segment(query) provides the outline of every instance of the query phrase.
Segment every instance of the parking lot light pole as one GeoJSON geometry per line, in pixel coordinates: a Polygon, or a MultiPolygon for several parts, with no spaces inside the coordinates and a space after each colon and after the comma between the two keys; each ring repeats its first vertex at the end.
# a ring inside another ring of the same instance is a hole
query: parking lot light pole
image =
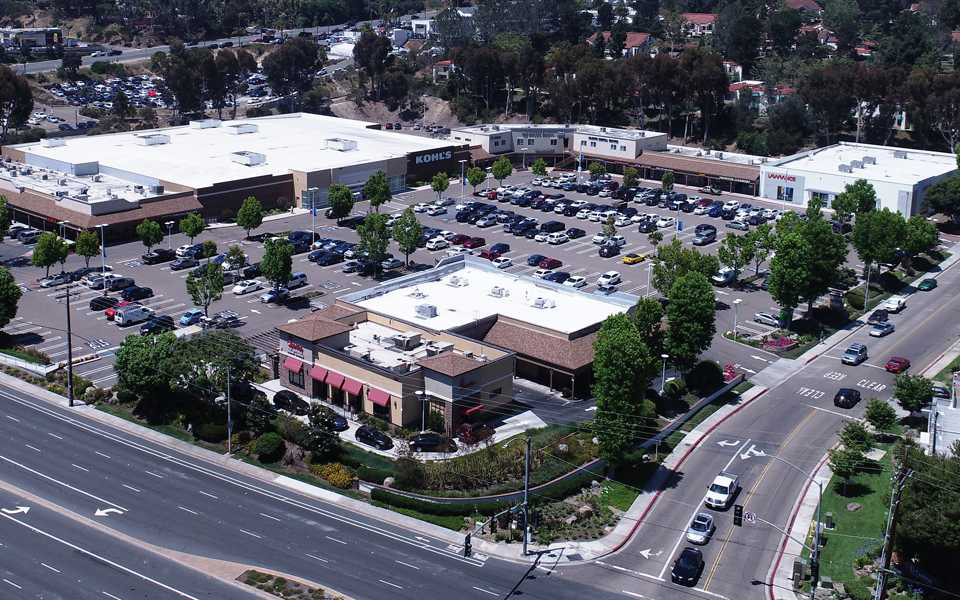
{"type": "Polygon", "coordinates": [[[664,391],[665,381],[665,370],[666,362],[670,355],[665,354],[661,354],[662,362],[662,372],[661,379],[660,394],[662,395],[664,391]]]}
{"type": "MultiPolygon", "coordinates": [[[[105,253],[104,233],[106,224],[101,224],[96,226],[100,229],[101,241],[101,276],[105,278],[105,259],[106,251],[105,253]]],[[[107,292],[106,286],[104,284],[103,291],[104,289],[103,295],[106,296],[107,292]]]]}
{"type": "Polygon", "coordinates": [[[460,195],[461,205],[464,201],[465,176],[465,167],[466,159],[460,159],[459,162],[461,167],[460,188],[460,195]]]}
{"type": "Polygon", "coordinates": [[[733,300],[734,310],[734,324],[733,328],[734,340],[738,338],[737,332],[738,318],[738,307],[742,300],[743,299],[738,298],[733,300]]]}
{"type": "Polygon", "coordinates": [[[66,285],[66,314],[67,336],[67,382],[68,404],[71,408],[74,406],[73,368],[72,359],[72,335],[70,307],[70,285],[66,285]]]}
{"type": "Polygon", "coordinates": [[[172,250],[172,228],[175,222],[171,220],[164,223],[168,230],[168,250],[172,250]]]}

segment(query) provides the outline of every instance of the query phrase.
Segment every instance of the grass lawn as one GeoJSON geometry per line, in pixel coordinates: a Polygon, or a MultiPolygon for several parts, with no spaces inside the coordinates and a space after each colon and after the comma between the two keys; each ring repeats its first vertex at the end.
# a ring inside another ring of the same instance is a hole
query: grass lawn
{"type": "Polygon", "coordinates": [[[370,503],[375,506],[389,510],[443,527],[455,531],[462,531],[464,524],[464,516],[442,516],[426,514],[410,509],[398,507],[375,500],[370,503]]]}
{"type": "Polygon", "coordinates": [[[601,498],[603,503],[607,506],[615,508],[626,512],[640,493],[635,489],[617,481],[607,480],[602,484],[601,498]]]}
{"type": "Polygon", "coordinates": [[[679,428],[682,431],[687,432],[691,431],[723,406],[732,402],[739,396],[735,393],[730,392],[718,398],[709,404],[705,406],[679,428]]]}
{"type": "Polygon", "coordinates": [[[954,371],[960,370],[960,356],[954,359],[934,377],[934,380],[950,385],[952,381],[952,376],[954,371]]]}
{"type": "Polygon", "coordinates": [[[50,364],[50,360],[44,361],[36,356],[20,350],[12,348],[0,348],[0,353],[2,353],[17,359],[40,365],[45,365],[50,364]]]}
{"type": "MultiPolygon", "coordinates": [[[[832,479],[829,485],[825,487],[822,511],[825,516],[828,511],[834,515],[835,530],[825,532],[825,541],[821,557],[821,576],[829,576],[836,582],[842,583],[853,598],[869,598],[875,581],[870,577],[857,577],[854,573],[854,563],[858,558],[879,550],[883,536],[889,499],[890,480],[893,469],[886,454],[880,462],[882,469],[876,472],[857,474],[847,485],[847,495],[841,495],[836,478],[832,479]],[[847,511],[846,505],[852,502],[860,504],[862,508],[854,512],[847,511]]],[[[877,445],[889,453],[891,445],[877,445]]],[[[813,542],[811,533],[807,542],[813,542]]],[[[808,555],[804,549],[804,558],[808,555]]]]}

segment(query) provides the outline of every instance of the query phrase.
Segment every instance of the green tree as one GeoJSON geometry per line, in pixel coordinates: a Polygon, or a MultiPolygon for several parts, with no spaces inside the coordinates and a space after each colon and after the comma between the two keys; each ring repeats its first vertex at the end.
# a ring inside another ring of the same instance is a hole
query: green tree
{"type": "Polygon", "coordinates": [[[832,225],[823,218],[818,203],[812,203],[808,209],[804,221],[792,214],[782,219],[778,225],[778,231],[781,235],[791,231],[797,233],[805,243],[800,248],[805,252],[803,259],[806,264],[804,278],[798,282],[801,299],[808,303],[808,310],[812,310],[813,302],[828,291],[831,285],[837,280],[840,267],[845,263],[847,256],[847,239],[834,231],[832,225]]]}
{"type": "Polygon", "coordinates": [[[691,368],[699,355],[710,346],[715,330],[716,303],[714,290],[709,280],[702,272],[690,271],[675,279],[668,296],[667,316],[668,326],[665,347],[673,363],[685,370],[691,368]]]}
{"type": "Polygon", "coordinates": [[[333,215],[337,220],[338,225],[341,219],[347,216],[352,212],[354,205],[354,198],[352,193],[348,187],[342,184],[335,184],[330,186],[328,193],[328,198],[330,202],[333,215]]]}
{"type": "Polygon", "coordinates": [[[236,220],[237,224],[246,231],[246,238],[250,238],[250,232],[258,227],[262,224],[264,215],[262,206],[259,200],[254,196],[249,196],[243,202],[237,213],[236,220]]]}
{"type": "Polygon", "coordinates": [[[129,100],[125,93],[122,90],[117,92],[113,100],[111,111],[115,116],[121,120],[124,120],[130,116],[135,110],[130,104],[129,100]]]}
{"type": "Polygon", "coordinates": [[[370,176],[363,187],[363,196],[368,201],[370,206],[375,212],[379,212],[380,207],[391,199],[392,195],[386,174],[383,171],[379,170],[370,176]]]}
{"type": "Polygon", "coordinates": [[[537,158],[531,165],[531,170],[533,174],[539,177],[543,177],[547,175],[547,164],[545,160],[541,158],[537,158]]]}
{"type": "Polygon", "coordinates": [[[0,328],[4,327],[17,316],[18,302],[22,294],[22,290],[17,283],[9,271],[5,268],[0,267],[0,328]]]}
{"type": "Polygon", "coordinates": [[[932,381],[920,375],[901,374],[896,376],[895,380],[894,393],[896,399],[901,408],[911,413],[916,413],[932,401],[933,394],[932,381]]]}
{"type": "Polygon", "coordinates": [[[867,421],[876,431],[884,433],[892,430],[897,420],[895,409],[886,402],[877,398],[871,398],[867,404],[865,412],[865,417],[867,421]]]}
{"type": "Polygon", "coordinates": [[[633,316],[635,326],[641,339],[646,345],[654,357],[661,355],[663,351],[663,339],[664,335],[663,326],[664,309],[660,301],[652,297],[641,297],[637,303],[633,316]]]}
{"type": "Polygon", "coordinates": [[[602,233],[607,236],[611,237],[616,234],[617,230],[614,217],[612,215],[607,217],[602,226],[602,233]]]}
{"type": "Polygon", "coordinates": [[[61,62],[61,68],[67,76],[68,79],[76,79],[78,71],[82,64],[82,57],[80,53],[76,52],[65,52],[61,62]]]}
{"type": "Polygon", "coordinates": [[[215,241],[211,240],[205,240],[201,245],[201,249],[198,258],[201,259],[207,259],[208,261],[214,257],[218,255],[218,247],[215,241]]]}
{"type": "Polygon", "coordinates": [[[626,314],[619,314],[607,318],[603,323],[594,344],[594,380],[592,389],[597,408],[594,419],[594,428],[600,443],[600,454],[614,463],[622,461],[624,456],[644,433],[647,420],[653,416],[653,406],[645,398],[645,392],[656,369],[655,359],[642,340],[634,324],[626,314]]]}
{"type": "Polygon", "coordinates": [[[591,178],[595,180],[598,179],[607,172],[605,165],[599,162],[594,161],[589,163],[587,168],[590,174],[591,178]]]}
{"type": "Polygon", "coordinates": [[[929,187],[925,195],[925,201],[932,209],[948,217],[956,223],[960,218],[960,177],[956,176],[952,176],[938,182],[929,187]]]}
{"type": "Polygon", "coordinates": [[[397,242],[400,252],[404,254],[404,263],[409,265],[409,255],[416,251],[422,234],[422,228],[417,219],[411,207],[407,207],[393,226],[393,238],[397,242]]]}
{"type": "Polygon", "coordinates": [[[671,171],[665,171],[661,179],[661,186],[664,192],[669,192],[673,190],[675,179],[674,173],[671,171]]]}
{"type": "Polygon", "coordinates": [[[652,286],[662,294],[666,296],[670,294],[675,282],[684,275],[691,272],[698,272],[708,279],[717,273],[719,269],[719,260],[714,256],[707,254],[703,254],[694,249],[684,247],[679,239],[675,238],[668,244],[659,246],[654,260],[652,286]]]}
{"type": "Polygon", "coordinates": [[[158,403],[168,403],[173,387],[172,382],[179,378],[181,364],[174,349],[176,338],[171,332],[150,336],[126,336],[116,353],[114,368],[118,377],[118,387],[129,392],[142,399],[154,399],[158,403]]]}
{"type": "Polygon", "coordinates": [[[261,261],[261,273],[276,289],[286,285],[292,275],[292,261],[293,247],[285,240],[278,240],[270,239],[265,242],[265,252],[261,261]]]}
{"type": "Polygon", "coordinates": [[[136,228],[136,234],[148,251],[155,245],[159,244],[163,239],[164,235],[161,226],[157,222],[150,219],[144,219],[136,228]]]}
{"type": "Polygon", "coordinates": [[[759,271],[762,263],[766,261],[774,247],[776,239],[774,235],[774,229],[768,224],[765,223],[758,226],[746,235],[752,247],[752,258],[755,268],[755,275],[759,277],[759,271]]]}
{"type": "Polygon", "coordinates": [[[864,179],[858,179],[852,184],[847,184],[844,191],[837,195],[833,202],[832,207],[839,221],[847,221],[851,215],[873,211],[876,207],[876,193],[874,187],[864,179]]]}
{"type": "Polygon", "coordinates": [[[484,170],[478,167],[472,167],[467,170],[466,176],[469,183],[473,188],[474,193],[476,193],[477,187],[486,180],[487,174],[484,170]]]}
{"type": "Polygon", "coordinates": [[[936,249],[939,244],[939,232],[935,224],[920,215],[914,215],[905,222],[905,233],[901,248],[906,254],[904,260],[907,270],[912,272],[912,259],[922,253],[936,249]]]}
{"type": "Polygon", "coordinates": [[[858,4],[855,0],[828,0],[824,6],[823,23],[837,38],[837,48],[840,53],[845,54],[851,51],[858,37],[860,28],[860,10],[858,4]]]}
{"type": "Polygon", "coordinates": [[[852,234],[852,244],[859,258],[864,264],[865,270],[870,269],[872,265],[879,262],[888,263],[893,262],[898,248],[904,239],[906,226],[902,216],[885,208],[879,211],[873,211],[859,215],[855,223],[852,234]]]}
{"type": "Polygon", "coordinates": [[[867,428],[859,421],[847,421],[837,436],[844,447],[856,449],[862,453],[867,453],[873,448],[874,442],[873,436],[867,428]]]}
{"type": "Polygon", "coordinates": [[[789,231],[778,235],[775,247],[776,254],[770,262],[767,280],[768,290],[771,296],[785,312],[791,314],[784,320],[788,323],[792,321],[792,312],[799,306],[803,291],[803,284],[809,277],[809,265],[806,258],[810,253],[807,243],[798,232],[789,231]]]}
{"type": "Polygon", "coordinates": [[[32,262],[33,266],[45,268],[45,276],[49,276],[49,268],[55,264],[65,259],[68,254],[69,249],[62,239],[52,232],[46,232],[40,235],[34,247],[32,258],[32,262]]]}
{"type": "Polygon", "coordinates": [[[32,112],[34,106],[32,89],[26,78],[15,73],[7,66],[0,63],[0,143],[6,142],[8,131],[14,128],[18,128],[24,125],[32,112]]]}
{"type": "Polygon", "coordinates": [[[227,260],[233,265],[235,265],[235,275],[239,278],[240,273],[246,262],[246,256],[241,246],[235,244],[230,246],[227,251],[227,260]]]}
{"type": "Polygon", "coordinates": [[[175,351],[186,367],[182,377],[184,381],[194,393],[198,393],[210,403],[226,389],[228,370],[232,390],[243,391],[257,374],[259,370],[255,349],[247,342],[231,331],[211,331],[202,336],[196,336],[178,341],[175,351]]]}
{"type": "Polygon", "coordinates": [[[647,237],[649,243],[656,249],[663,240],[663,233],[657,229],[656,231],[650,232],[647,237]]]}
{"type": "Polygon", "coordinates": [[[214,301],[221,299],[224,287],[224,279],[222,265],[213,263],[206,263],[199,269],[190,272],[185,280],[186,290],[195,306],[203,308],[206,317],[210,306],[214,301]]]}
{"type": "Polygon", "coordinates": [[[738,278],[741,270],[752,261],[754,249],[749,234],[744,235],[728,234],[723,240],[718,248],[717,257],[721,265],[731,268],[735,271],[735,278],[738,278]]]}
{"type": "MultiPolygon", "coordinates": [[[[179,229],[190,239],[190,244],[194,244],[194,239],[202,233],[206,229],[206,225],[202,216],[198,213],[190,213],[182,218],[179,223],[179,229]]],[[[238,211],[238,221],[241,219],[238,211]]]]}
{"type": "Polygon", "coordinates": [[[496,160],[492,166],[491,171],[493,176],[502,187],[504,180],[508,178],[513,172],[513,166],[509,159],[505,156],[502,156],[496,160]]]}
{"type": "Polygon", "coordinates": [[[856,475],[865,459],[862,452],[854,448],[845,448],[833,449],[828,451],[828,463],[834,475],[839,478],[841,495],[845,495],[848,483],[851,478],[856,475]]]}
{"type": "Polygon", "coordinates": [[[378,273],[381,268],[381,263],[386,257],[390,236],[386,223],[387,219],[386,215],[375,213],[370,215],[358,226],[357,231],[359,239],[358,250],[367,253],[368,260],[372,261],[378,273]]]}
{"type": "Polygon", "coordinates": [[[444,172],[439,172],[433,176],[431,183],[431,188],[437,195],[438,202],[442,197],[442,193],[448,189],[449,185],[449,176],[444,172]]]}
{"type": "Polygon", "coordinates": [[[629,188],[636,186],[639,180],[639,172],[637,168],[631,167],[625,167],[623,171],[623,187],[629,188]]]}
{"type": "Polygon", "coordinates": [[[0,238],[6,237],[7,234],[12,223],[12,219],[10,211],[7,204],[6,196],[0,195],[0,238]]]}
{"type": "Polygon", "coordinates": [[[96,233],[91,231],[83,231],[77,236],[75,250],[76,254],[83,257],[85,261],[85,266],[89,268],[91,258],[100,254],[101,250],[100,239],[96,233]]]}

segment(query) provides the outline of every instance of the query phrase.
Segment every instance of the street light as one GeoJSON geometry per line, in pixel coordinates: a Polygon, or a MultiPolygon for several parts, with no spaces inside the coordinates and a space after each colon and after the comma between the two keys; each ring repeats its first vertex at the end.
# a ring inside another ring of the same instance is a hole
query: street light
{"type": "MultiPolygon", "coordinates": [[[[105,228],[108,224],[100,224],[95,227],[100,228],[101,244],[101,276],[105,279],[105,258],[106,254],[105,250],[104,233],[105,228]]],[[[103,290],[103,295],[106,296],[107,294],[107,287],[104,283],[103,290]]]]}
{"type": "Polygon", "coordinates": [[[172,228],[175,222],[171,220],[164,223],[168,230],[168,250],[172,250],[172,228]]]}
{"type": "Polygon", "coordinates": [[[523,166],[523,170],[526,170],[526,164],[525,160],[526,158],[526,154],[529,149],[528,145],[523,147],[518,147],[522,154],[523,166]]]}
{"type": "Polygon", "coordinates": [[[670,355],[665,354],[661,354],[662,361],[662,372],[661,379],[660,394],[662,395],[664,391],[665,379],[665,370],[666,362],[670,355]]]}
{"type": "MultiPolygon", "coordinates": [[[[523,512],[524,516],[523,547],[523,556],[528,556],[529,526],[528,500],[529,486],[530,458],[532,438],[529,435],[525,435],[526,440],[524,466],[524,489],[523,512]]],[[[507,447],[517,439],[517,437],[502,445],[503,449],[507,447]]]]}
{"type": "Polygon", "coordinates": [[[737,337],[738,307],[742,300],[743,299],[738,298],[733,300],[734,310],[734,327],[733,325],[734,340],[736,340],[738,336],[737,337]]]}
{"type": "Polygon", "coordinates": [[[464,200],[465,174],[465,163],[468,161],[465,159],[461,159],[459,162],[461,167],[460,188],[460,199],[462,204],[464,200]]]}

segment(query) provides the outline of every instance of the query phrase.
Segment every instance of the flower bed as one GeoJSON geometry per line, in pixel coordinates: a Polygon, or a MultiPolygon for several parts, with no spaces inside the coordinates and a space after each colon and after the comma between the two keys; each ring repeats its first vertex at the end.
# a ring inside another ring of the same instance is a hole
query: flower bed
{"type": "Polygon", "coordinates": [[[762,349],[774,353],[785,352],[792,349],[797,346],[798,342],[795,340],[787,336],[777,334],[773,334],[765,338],[762,344],[762,349]]]}

